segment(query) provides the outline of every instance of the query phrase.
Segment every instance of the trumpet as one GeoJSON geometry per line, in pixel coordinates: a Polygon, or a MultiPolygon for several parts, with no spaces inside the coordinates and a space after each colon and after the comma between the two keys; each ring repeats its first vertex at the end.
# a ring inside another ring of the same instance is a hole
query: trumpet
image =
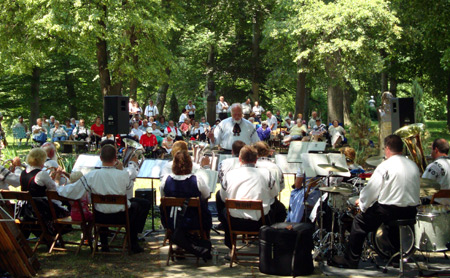
{"type": "MultiPolygon", "coordinates": [[[[55,167],[50,167],[44,166],[42,169],[42,171],[45,171],[49,173],[50,177],[54,178],[55,172],[56,174],[57,168],[55,167]]],[[[60,186],[64,186],[65,185],[69,182],[70,176],[70,174],[64,171],[62,171],[61,179],[64,181],[61,184],[60,182],[60,186]]]]}
{"type": "Polygon", "coordinates": [[[141,167],[145,159],[144,154],[145,151],[142,145],[133,140],[124,137],[123,141],[125,144],[125,148],[123,156],[123,163],[125,168],[127,164],[128,166],[128,162],[134,157],[138,157],[138,164],[139,168],[141,167]]]}
{"type": "Polygon", "coordinates": [[[415,124],[407,125],[395,131],[394,134],[400,136],[407,148],[407,149],[411,156],[411,160],[412,160],[417,164],[422,174],[427,166],[426,158],[424,154],[423,147],[421,140],[421,133],[424,132],[424,125],[421,123],[417,123],[415,124]]]}

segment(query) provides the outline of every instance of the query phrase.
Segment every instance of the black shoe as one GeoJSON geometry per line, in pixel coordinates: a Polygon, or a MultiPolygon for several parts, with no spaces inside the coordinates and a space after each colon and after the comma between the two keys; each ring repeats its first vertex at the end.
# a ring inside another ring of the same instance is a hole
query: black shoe
{"type": "Polygon", "coordinates": [[[225,231],[225,225],[224,227],[223,223],[219,223],[219,224],[214,225],[214,229],[217,230],[225,231]]]}
{"type": "Polygon", "coordinates": [[[349,263],[347,259],[343,256],[336,256],[338,255],[332,257],[332,259],[328,261],[328,265],[331,266],[342,268],[355,269],[359,268],[358,267],[358,265],[353,264],[349,263]]]}

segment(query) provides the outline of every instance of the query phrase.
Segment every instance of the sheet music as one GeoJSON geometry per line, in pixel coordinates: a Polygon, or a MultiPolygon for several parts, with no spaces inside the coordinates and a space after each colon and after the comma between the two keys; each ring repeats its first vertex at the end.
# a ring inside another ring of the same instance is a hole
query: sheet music
{"type": "Polygon", "coordinates": [[[200,169],[194,173],[196,174],[194,175],[201,177],[206,183],[210,188],[210,192],[215,193],[216,189],[218,176],[218,172],[213,170],[207,169],[200,169]]]}
{"type": "Polygon", "coordinates": [[[79,155],[73,167],[72,171],[80,171],[84,173],[82,174],[85,174],[96,167],[101,167],[102,163],[100,159],[100,155],[82,154],[80,155],[79,155]]]}
{"type": "Polygon", "coordinates": [[[275,157],[275,162],[281,169],[284,175],[285,174],[296,174],[301,164],[301,163],[298,162],[294,163],[289,163],[288,160],[288,155],[284,154],[276,154],[275,157]]]}
{"type": "Polygon", "coordinates": [[[302,154],[307,153],[310,151],[325,151],[326,147],[326,142],[310,142],[296,141],[292,141],[289,147],[287,161],[291,163],[294,162],[302,162],[302,154]]]}
{"type": "Polygon", "coordinates": [[[218,165],[224,160],[228,158],[230,158],[233,156],[230,154],[220,154],[215,157],[219,156],[218,157],[218,159],[216,164],[215,166],[213,162],[213,166],[212,169],[216,170],[218,169],[218,165]]]}
{"type": "Polygon", "coordinates": [[[164,166],[169,162],[168,160],[156,159],[145,159],[142,165],[138,174],[137,178],[148,178],[159,179],[160,177],[161,172],[164,166]]]}

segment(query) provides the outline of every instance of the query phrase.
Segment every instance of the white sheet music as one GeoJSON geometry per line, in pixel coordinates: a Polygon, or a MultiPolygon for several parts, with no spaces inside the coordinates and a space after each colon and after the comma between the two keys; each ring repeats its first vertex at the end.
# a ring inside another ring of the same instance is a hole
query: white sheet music
{"type": "Polygon", "coordinates": [[[301,164],[301,163],[298,162],[294,163],[289,163],[288,160],[288,155],[284,154],[276,154],[275,157],[275,162],[281,169],[284,175],[285,174],[296,174],[301,164]]]}
{"type": "Polygon", "coordinates": [[[310,142],[294,141],[290,143],[290,144],[288,152],[287,161],[291,163],[294,162],[302,162],[302,160],[301,155],[310,151],[324,151],[326,148],[326,142],[310,142]]]}
{"type": "Polygon", "coordinates": [[[201,177],[206,183],[210,188],[210,192],[215,193],[216,189],[218,176],[218,172],[213,170],[207,169],[200,169],[194,173],[196,174],[194,175],[201,177]]]}
{"type": "Polygon", "coordinates": [[[167,160],[155,159],[145,159],[142,165],[138,174],[137,178],[148,178],[159,179],[160,177],[161,172],[165,164],[166,164],[170,161],[167,160]]]}
{"type": "Polygon", "coordinates": [[[72,171],[80,171],[84,173],[82,174],[86,174],[82,171],[84,171],[87,169],[93,169],[96,167],[101,167],[102,163],[99,155],[84,154],[80,154],[82,155],[79,155],[73,167],[72,171]]]}

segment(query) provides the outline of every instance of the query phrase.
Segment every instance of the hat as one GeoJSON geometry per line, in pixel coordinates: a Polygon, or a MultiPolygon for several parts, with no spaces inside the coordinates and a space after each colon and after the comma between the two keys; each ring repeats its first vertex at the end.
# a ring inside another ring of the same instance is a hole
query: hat
{"type": "Polygon", "coordinates": [[[154,130],[150,127],[149,126],[146,130],[147,133],[152,133],[153,131],[154,130]]]}
{"type": "Polygon", "coordinates": [[[170,139],[175,139],[175,133],[174,132],[170,132],[167,136],[168,137],[172,138],[170,139]]]}

